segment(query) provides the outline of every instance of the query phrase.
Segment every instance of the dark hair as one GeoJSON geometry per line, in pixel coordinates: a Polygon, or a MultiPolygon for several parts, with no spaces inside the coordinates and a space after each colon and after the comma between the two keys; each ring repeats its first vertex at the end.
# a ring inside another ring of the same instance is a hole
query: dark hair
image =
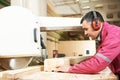
{"type": "Polygon", "coordinates": [[[101,20],[99,21],[104,22],[104,20],[102,16],[99,12],[95,11],[91,11],[87,13],[86,12],[85,16],[82,17],[84,18],[82,18],[80,23],[82,24],[85,19],[87,22],[91,22],[94,21],[95,17],[93,12],[95,12],[98,20],[101,20]]]}

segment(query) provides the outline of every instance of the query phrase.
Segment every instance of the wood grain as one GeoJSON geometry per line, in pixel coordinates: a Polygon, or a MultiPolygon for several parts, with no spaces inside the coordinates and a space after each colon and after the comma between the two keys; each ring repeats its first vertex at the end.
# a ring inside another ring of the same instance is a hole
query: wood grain
{"type": "Polygon", "coordinates": [[[37,72],[42,71],[43,71],[43,68],[45,67],[41,66],[30,66],[32,67],[22,68],[24,69],[11,70],[0,72],[1,76],[2,74],[1,79],[4,80],[15,80],[20,78],[21,77],[25,76],[26,75],[30,75],[37,72]]]}
{"type": "Polygon", "coordinates": [[[44,71],[46,71],[50,72],[54,71],[55,67],[64,65],[68,66],[69,65],[73,65],[81,62],[82,61],[83,61],[89,58],[91,56],[74,56],[72,57],[57,58],[53,58],[47,59],[44,61],[44,71]]]}

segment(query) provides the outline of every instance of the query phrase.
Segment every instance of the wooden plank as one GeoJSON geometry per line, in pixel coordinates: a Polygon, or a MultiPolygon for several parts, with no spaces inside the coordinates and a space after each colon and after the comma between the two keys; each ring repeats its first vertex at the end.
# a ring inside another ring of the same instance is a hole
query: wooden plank
{"type": "Polygon", "coordinates": [[[104,70],[101,72],[97,74],[79,74],[65,73],[50,72],[42,72],[44,71],[40,72],[37,72],[31,75],[21,77],[20,80],[117,80],[117,78],[112,72],[105,69],[106,70],[104,70]]]}
{"type": "Polygon", "coordinates": [[[32,67],[22,68],[24,69],[11,70],[1,72],[2,78],[0,79],[5,80],[15,80],[20,78],[21,77],[26,76],[24,75],[28,75],[41,71],[43,71],[43,69],[45,67],[41,66],[30,66],[32,67]]]}
{"type": "Polygon", "coordinates": [[[44,61],[44,71],[46,71],[50,72],[54,71],[54,70],[56,66],[67,65],[73,65],[80,62],[85,60],[89,58],[91,56],[74,56],[72,57],[57,58],[53,58],[47,59],[44,61]]]}
{"type": "Polygon", "coordinates": [[[63,58],[53,58],[49,59],[46,59],[44,62],[44,71],[51,72],[53,72],[54,71],[56,66],[65,65],[70,65],[69,59],[63,58]]]}
{"type": "Polygon", "coordinates": [[[34,66],[36,67],[31,67],[23,69],[15,70],[6,71],[2,72],[3,74],[1,75],[3,75],[1,79],[0,80],[52,80],[50,79],[55,80],[119,80],[116,78],[118,77],[114,75],[109,68],[107,68],[104,70],[96,74],[79,74],[65,73],[51,72],[47,72],[43,71],[43,66],[34,66]]]}

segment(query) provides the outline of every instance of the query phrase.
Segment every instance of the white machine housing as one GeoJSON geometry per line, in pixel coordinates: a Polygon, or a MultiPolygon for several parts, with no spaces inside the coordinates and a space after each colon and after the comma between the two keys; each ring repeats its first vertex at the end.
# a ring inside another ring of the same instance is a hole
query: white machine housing
{"type": "Polygon", "coordinates": [[[0,56],[3,57],[11,57],[32,56],[36,56],[40,55],[40,48],[41,50],[40,41],[40,31],[38,17],[33,14],[32,13],[32,12],[25,8],[17,6],[10,6],[0,9],[0,56]]]}

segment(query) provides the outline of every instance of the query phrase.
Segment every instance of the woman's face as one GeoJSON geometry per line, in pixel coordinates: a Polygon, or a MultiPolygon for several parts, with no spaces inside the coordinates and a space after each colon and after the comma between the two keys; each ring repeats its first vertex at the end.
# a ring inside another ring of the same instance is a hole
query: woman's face
{"type": "Polygon", "coordinates": [[[100,31],[95,31],[92,27],[92,23],[91,22],[87,22],[85,19],[82,24],[82,28],[84,29],[85,36],[86,35],[90,37],[94,40],[96,39],[99,32],[100,31]]]}

